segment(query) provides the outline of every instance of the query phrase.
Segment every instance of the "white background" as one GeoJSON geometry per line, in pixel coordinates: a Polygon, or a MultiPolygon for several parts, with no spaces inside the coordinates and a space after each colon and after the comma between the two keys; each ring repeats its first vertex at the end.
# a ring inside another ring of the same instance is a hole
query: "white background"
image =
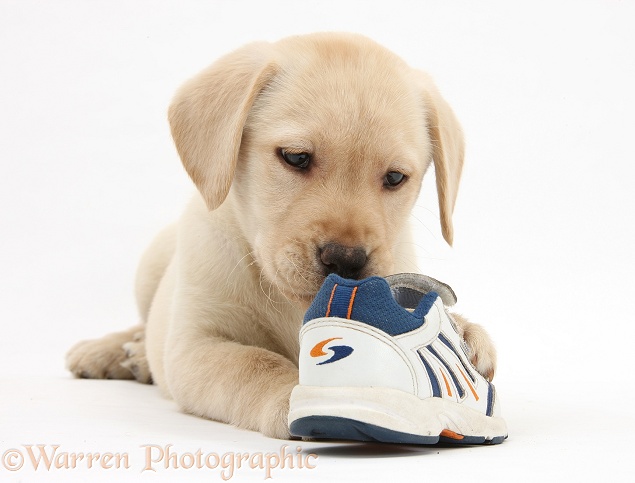
{"type": "MultiPolygon", "coordinates": [[[[590,478],[622,482],[633,478],[633,289],[633,136],[635,132],[635,3],[623,1],[478,2],[408,1],[253,1],[0,1],[0,388],[0,453],[29,444],[60,444],[60,452],[129,452],[131,470],[78,469],[34,472],[29,462],[13,473],[0,463],[0,481],[140,480],[220,481],[220,470],[164,469],[143,472],[143,444],[174,445],[178,452],[279,452],[283,442],[182,414],[153,387],[130,382],[73,380],[64,369],[63,355],[72,343],[136,324],[132,284],[137,259],[155,232],[177,217],[193,189],[172,146],[165,114],[170,98],[179,84],[222,54],[252,40],[275,40],[291,34],[328,30],[361,32],[387,46],[416,67],[429,71],[462,122],[467,138],[467,160],[455,214],[455,247],[449,250],[441,239],[432,177],[428,179],[413,217],[423,272],[452,284],[459,297],[459,311],[487,327],[499,349],[499,371],[495,380],[511,436],[501,446],[460,448],[301,443],[304,453],[319,454],[314,470],[274,469],[274,480],[334,481],[366,478],[429,481],[445,478],[468,478],[473,481],[549,481],[590,478]]],[[[233,480],[264,480],[263,470],[243,468],[235,472],[233,480]]]]}

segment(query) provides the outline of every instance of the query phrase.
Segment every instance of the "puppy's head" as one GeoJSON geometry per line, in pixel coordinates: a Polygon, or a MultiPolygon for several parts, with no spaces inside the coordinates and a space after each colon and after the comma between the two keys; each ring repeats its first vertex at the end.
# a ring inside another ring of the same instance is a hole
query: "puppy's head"
{"type": "Polygon", "coordinates": [[[173,137],[184,165],[211,211],[220,206],[229,195],[241,227],[265,276],[290,299],[305,302],[311,299],[328,273],[335,272],[349,278],[361,278],[375,274],[386,275],[394,270],[396,247],[431,160],[435,163],[442,230],[446,240],[451,244],[453,235],[451,218],[463,161],[463,142],[460,128],[450,109],[427,76],[408,67],[401,59],[366,38],[350,35],[316,34],[286,39],[275,44],[252,44],[224,57],[190,81],[177,94],[169,112],[173,137]]]}

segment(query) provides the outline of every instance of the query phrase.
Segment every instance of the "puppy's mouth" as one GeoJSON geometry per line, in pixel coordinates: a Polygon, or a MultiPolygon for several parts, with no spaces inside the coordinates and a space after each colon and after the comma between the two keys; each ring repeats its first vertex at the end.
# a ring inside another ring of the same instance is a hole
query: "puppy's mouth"
{"type": "Polygon", "coordinates": [[[294,304],[298,304],[304,307],[308,307],[312,302],[316,295],[318,290],[313,291],[309,292],[305,292],[299,293],[298,291],[278,286],[278,288],[284,297],[294,304]]]}
{"type": "Polygon", "coordinates": [[[275,284],[284,297],[290,301],[308,307],[312,302],[327,276],[332,273],[348,279],[362,279],[375,275],[379,275],[379,272],[370,266],[365,268],[352,271],[348,270],[332,265],[325,266],[319,265],[307,270],[298,269],[299,267],[294,267],[289,271],[278,270],[275,284]]]}
{"type": "MultiPolygon", "coordinates": [[[[272,257],[260,256],[261,266],[266,277],[286,299],[293,303],[308,307],[315,297],[327,276],[332,273],[348,279],[361,279],[382,273],[389,267],[384,264],[385,260],[374,251],[370,252],[363,246],[349,246],[331,242],[316,244],[311,243],[297,244],[291,244],[275,251],[272,257]]],[[[264,254],[258,250],[256,254],[264,254]]]]}
{"type": "Polygon", "coordinates": [[[277,269],[274,284],[283,296],[291,302],[307,306],[312,302],[328,274],[324,274],[311,269],[304,269],[296,265],[289,267],[282,267],[277,269]]]}

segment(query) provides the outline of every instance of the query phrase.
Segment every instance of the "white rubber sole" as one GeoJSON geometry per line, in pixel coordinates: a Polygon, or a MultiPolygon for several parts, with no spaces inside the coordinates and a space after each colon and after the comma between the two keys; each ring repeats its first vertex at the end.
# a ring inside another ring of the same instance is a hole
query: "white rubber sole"
{"type": "Polygon", "coordinates": [[[456,402],[436,397],[421,399],[412,394],[395,389],[378,387],[323,387],[298,385],[293,390],[290,401],[289,424],[291,433],[296,436],[330,439],[346,439],[415,444],[433,444],[440,442],[467,444],[500,444],[507,436],[507,425],[501,417],[491,417],[456,402]]]}

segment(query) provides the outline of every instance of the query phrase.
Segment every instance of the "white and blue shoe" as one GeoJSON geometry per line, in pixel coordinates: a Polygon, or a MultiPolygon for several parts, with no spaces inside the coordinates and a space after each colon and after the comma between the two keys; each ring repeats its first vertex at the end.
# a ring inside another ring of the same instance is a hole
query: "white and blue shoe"
{"type": "Polygon", "coordinates": [[[290,401],[289,423],[291,435],[319,439],[338,439],[413,444],[457,443],[464,444],[499,444],[507,437],[507,426],[501,416],[494,386],[475,370],[469,361],[468,350],[446,308],[457,301],[450,286],[423,275],[401,274],[385,278],[373,277],[362,280],[349,280],[330,274],[306,314],[300,335],[299,384],[293,390],[290,401]]]}

